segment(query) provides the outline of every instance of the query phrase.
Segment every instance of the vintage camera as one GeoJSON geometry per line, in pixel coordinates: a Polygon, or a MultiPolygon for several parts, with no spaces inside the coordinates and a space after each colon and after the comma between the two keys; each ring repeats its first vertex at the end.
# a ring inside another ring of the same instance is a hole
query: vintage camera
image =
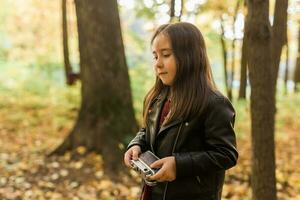
{"type": "Polygon", "coordinates": [[[142,175],[142,177],[147,185],[152,186],[156,185],[156,183],[157,182],[148,180],[148,177],[153,175],[160,169],[152,168],[149,166],[154,162],[159,159],[158,157],[154,155],[151,151],[147,151],[143,153],[142,153],[137,160],[131,160],[131,164],[132,168],[138,172],[142,175]]]}

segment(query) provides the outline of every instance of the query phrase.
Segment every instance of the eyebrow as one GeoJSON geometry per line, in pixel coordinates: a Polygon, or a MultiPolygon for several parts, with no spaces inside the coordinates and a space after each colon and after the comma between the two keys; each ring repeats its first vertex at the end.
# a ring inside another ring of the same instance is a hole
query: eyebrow
{"type": "MultiPolygon", "coordinates": [[[[159,51],[172,51],[172,49],[170,48],[161,48],[163,49],[159,49],[159,51]]],[[[157,52],[153,51],[152,51],[153,54],[157,52]]]]}

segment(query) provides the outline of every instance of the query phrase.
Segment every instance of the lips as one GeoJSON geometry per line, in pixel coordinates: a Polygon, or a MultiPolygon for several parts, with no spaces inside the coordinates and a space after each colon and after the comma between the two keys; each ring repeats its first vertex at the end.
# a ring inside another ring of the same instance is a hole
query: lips
{"type": "Polygon", "coordinates": [[[167,72],[161,72],[157,74],[159,75],[159,76],[167,74],[167,72]]]}

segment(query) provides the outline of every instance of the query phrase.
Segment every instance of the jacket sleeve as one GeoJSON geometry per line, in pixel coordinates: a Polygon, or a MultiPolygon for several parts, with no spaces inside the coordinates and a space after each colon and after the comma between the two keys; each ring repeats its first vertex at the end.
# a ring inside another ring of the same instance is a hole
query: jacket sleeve
{"type": "Polygon", "coordinates": [[[147,150],[146,135],[146,130],[145,128],[141,128],[134,138],[131,141],[127,147],[127,150],[131,147],[135,145],[139,145],[141,148],[142,152],[146,151],[147,150]]]}
{"type": "Polygon", "coordinates": [[[238,157],[238,153],[236,147],[236,140],[235,133],[233,128],[235,119],[235,113],[234,109],[229,101],[225,98],[221,98],[217,97],[219,98],[214,99],[212,103],[208,107],[209,112],[207,114],[204,123],[204,134],[205,142],[204,151],[194,152],[175,153],[176,165],[176,169],[177,177],[190,176],[195,176],[212,172],[229,169],[235,165],[237,161],[238,157]]]}

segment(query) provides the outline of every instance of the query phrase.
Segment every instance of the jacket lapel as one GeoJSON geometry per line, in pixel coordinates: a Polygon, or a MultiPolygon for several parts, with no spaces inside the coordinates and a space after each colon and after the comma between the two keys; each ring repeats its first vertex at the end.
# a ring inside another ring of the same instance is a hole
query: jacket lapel
{"type": "Polygon", "coordinates": [[[162,111],[163,103],[165,100],[167,96],[167,90],[165,90],[158,96],[157,101],[153,104],[155,105],[151,106],[148,118],[150,123],[148,127],[149,128],[150,138],[150,144],[153,152],[153,147],[156,134],[158,130],[159,120],[161,119],[159,119],[161,111],[162,111]]]}
{"type": "Polygon", "coordinates": [[[168,124],[163,124],[163,125],[160,129],[156,137],[158,137],[163,131],[172,127],[176,125],[181,123],[183,121],[180,119],[178,119],[173,121],[166,123],[168,124]]]}

